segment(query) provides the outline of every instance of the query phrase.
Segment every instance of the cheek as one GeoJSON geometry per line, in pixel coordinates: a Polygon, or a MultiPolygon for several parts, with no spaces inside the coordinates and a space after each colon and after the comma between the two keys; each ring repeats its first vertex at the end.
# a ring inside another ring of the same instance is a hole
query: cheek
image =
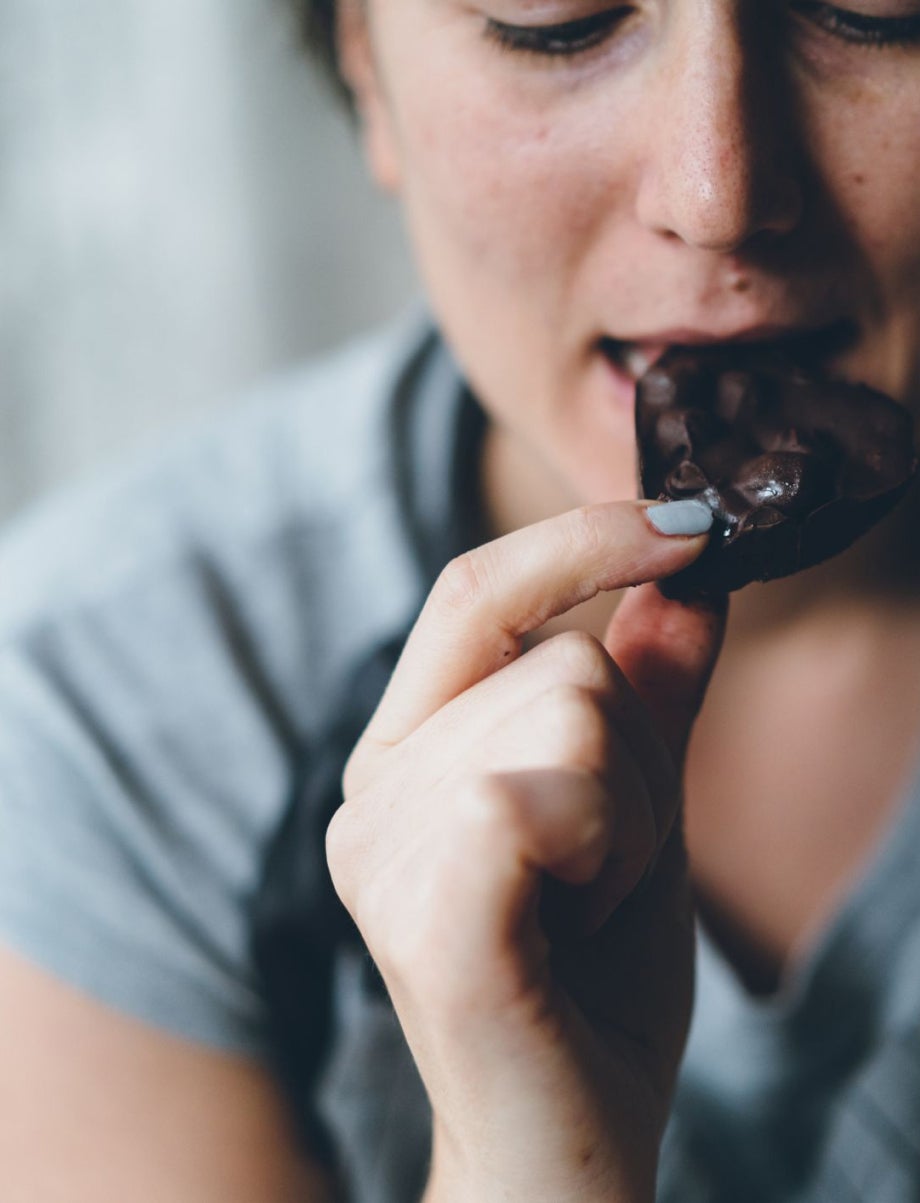
{"type": "MultiPolygon", "coordinates": [[[[920,180],[920,133],[913,118],[900,120],[890,111],[888,121],[854,122],[855,128],[835,157],[826,155],[824,161],[837,167],[831,181],[838,216],[843,220],[847,237],[843,262],[851,267],[840,276],[846,291],[846,302],[860,323],[864,336],[850,358],[849,369],[855,378],[866,380],[915,409],[920,405],[920,206],[916,201],[916,181],[920,180]]],[[[838,140],[846,123],[841,122],[837,129],[838,140]]],[[[920,113],[920,94],[915,111],[920,113]]]]}
{"type": "Polygon", "coordinates": [[[469,90],[470,68],[461,73],[465,91],[454,90],[432,62],[424,76],[402,77],[397,115],[402,146],[402,197],[419,265],[438,320],[481,400],[565,486],[571,503],[635,494],[635,456],[631,414],[613,421],[607,414],[606,382],[597,363],[586,373],[586,351],[592,348],[599,318],[591,285],[607,232],[620,220],[616,182],[622,164],[617,150],[599,143],[597,105],[582,101],[567,110],[557,101],[551,118],[497,85],[469,90]]]}
{"type": "Polygon", "coordinates": [[[905,306],[920,309],[920,205],[917,200],[920,174],[920,80],[907,79],[893,97],[888,89],[864,87],[851,106],[829,117],[821,136],[822,158],[833,178],[832,192],[842,210],[842,216],[873,283],[882,314],[903,313],[905,306]]]}
{"type": "Polygon", "coordinates": [[[597,204],[598,157],[590,150],[591,133],[596,126],[590,105],[569,114],[545,115],[537,104],[523,102],[508,88],[480,80],[466,67],[453,87],[449,64],[430,63],[426,72],[406,82],[401,91],[399,117],[403,155],[403,198],[421,262],[434,270],[447,265],[466,276],[483,278],[504,289],[514,289],[518,299],[539,280],[536,296],[567,290],[605,213],[597,204]]]}
{"type": "Polygon", "coordinates": [[[473,107],[467,112],[454,115],[447,126],[433,127],[430,118],[420,118],[418,134],[426,141],[415,158],[416,171],[407,190],[406,202],[421,231],[447,242],[444,247],[511,285],[527,283],[536,271],[557,271],[576,250],[582,236],[577,200],[580,169],[555,136],[541,127],[520,129],[522,123],[504,121],[473,107]]]}

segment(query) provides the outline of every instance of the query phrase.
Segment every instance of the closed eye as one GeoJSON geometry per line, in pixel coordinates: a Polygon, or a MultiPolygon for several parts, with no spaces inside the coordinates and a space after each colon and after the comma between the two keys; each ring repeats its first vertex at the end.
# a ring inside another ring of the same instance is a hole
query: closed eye
{"type": "MultiPolygon", "coordinates": [[[[485,35],[504,50],[549,58],[579,55],[604,43],[634,9],[628,5],[607,9],[572,21],[534,26],[513,24],[488,18],[485,25],[485,35]]],[[[868,47],[920,46],[920,14],[894,17],[872,16],[826,3],[821,0],[792,0],[791,8],[807,21],[845,42],[868,47]]]]}
{"type": "Polygon", "coordinates": [[[920,14],[894,17],[881,17],[868,15],[815,0],[797,0],[791,7],[809,21],[844,41],[872,47],[920,45],[920,14]]]}
{"type": "Polygon", "coordinates": [[[579,54],[604,42],[631,11],[630,7],[624,6],[606,10],[575,20],[557,24],[533,26],[514,25],[489,18],[486,23],[486,36],[503,48],[512,51],[552,57],[579,54]]]}

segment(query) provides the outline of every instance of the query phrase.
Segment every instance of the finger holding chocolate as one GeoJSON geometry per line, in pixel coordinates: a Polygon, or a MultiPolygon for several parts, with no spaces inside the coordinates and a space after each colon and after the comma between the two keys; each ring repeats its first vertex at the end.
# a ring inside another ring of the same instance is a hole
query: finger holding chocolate
{"type": "Polygon", "coordinates": [[[665,583],[670,597],[734,591],[755,580],[765,581],[792,574],[842,552],[890,511],[916,478],[918,466],[911,414],[888,397],[865,386],[812,377],[783,355],[751,347],[673,348],[640,378],[635,399],[641,495],[667,501],[694,497],[707,503],[716,515],[708,548],[696,562],[665,583]]]}

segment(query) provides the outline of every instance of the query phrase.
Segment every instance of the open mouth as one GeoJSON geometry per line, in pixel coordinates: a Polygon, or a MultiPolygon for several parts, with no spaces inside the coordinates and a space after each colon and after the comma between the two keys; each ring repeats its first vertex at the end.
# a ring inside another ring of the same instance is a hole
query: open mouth
{"type": "Polygon", "coordinates": [[[647,372],[665,352],[674,348],[714,351],[719,349],[749,347],[763,354],[779,355],[811,376],[830,376],[832,361],[856,341],[857,330],[853,321],[841,320],[818,328],[786,332],[776,335],[731,338],[720,342],[704,337],[688,336],[669,339],[633,341],[604,336],[600,341],[600,349],[614,368],[634,382],[647,372]]]}

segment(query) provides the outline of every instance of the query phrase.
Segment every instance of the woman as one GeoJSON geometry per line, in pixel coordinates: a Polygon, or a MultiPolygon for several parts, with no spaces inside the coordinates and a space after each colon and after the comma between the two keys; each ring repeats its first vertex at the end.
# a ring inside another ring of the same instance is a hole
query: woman
{"type": "Polygon", "coordinates": [[[603,10],[576,1],[344,0],[336,15],[340,64],[378,183],[399,192],[438,329],[403,329],[275,389],[273,400],[217,434],[10,537],[3,562],[26,583],[4,624],[4,814],[2,1159],[14,1199],[322,1199],[337,1172],[356,1199],[635,1201],[665,1199],[911,1199],[920,1184],[920,899],[912,867],[920,664],[913,500],[848,553],[815,570],[734,596],[726,634],[721,606],[667,602],[653,585],[700,555],[710,519],[696,503],[657,511],[634,501],[633,381],[669,344],[749,342],[803,346],[822,371],[868,382],[915,410],[920,396],[920,213],[920,10],[905,2],[733,4],[730,0],[657,0],[603,10]],[[245,953],[253,897],[305,745],[308,780],[353,673],[398,639],[423,607],[383,699],[349,759],[327,849],[333,881],[375,959],[393,1010],[351,940],[305,946],[301,987],[307,1079],[289,1083],[308,1151],[299,1158],[265,1054],[271,956],[259,984],[245,953]],[[692,988],[691,887],[703,920],[694,1026],[684,1054],[692,988]]]}

